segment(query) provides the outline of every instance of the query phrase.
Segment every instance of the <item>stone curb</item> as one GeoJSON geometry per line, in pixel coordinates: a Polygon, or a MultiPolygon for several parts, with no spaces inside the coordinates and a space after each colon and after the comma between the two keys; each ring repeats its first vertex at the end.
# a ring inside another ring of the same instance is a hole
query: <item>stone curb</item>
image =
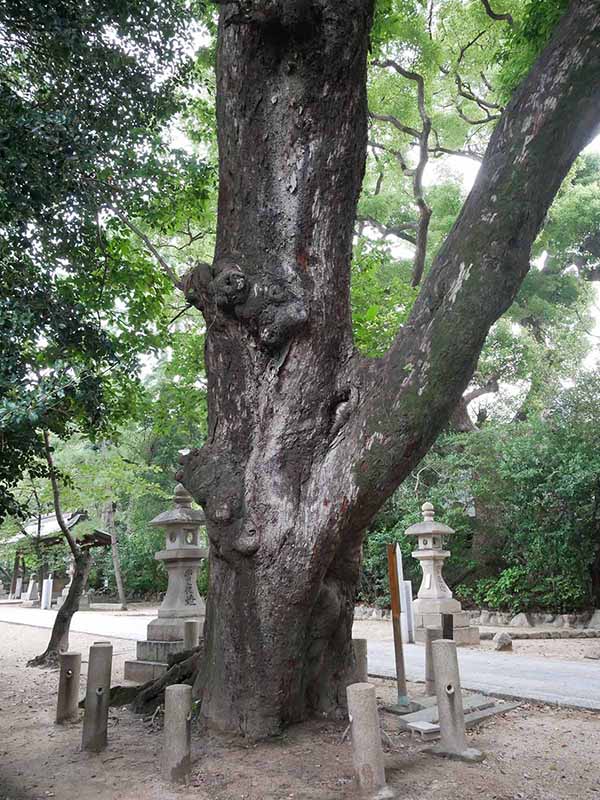
{"type": "MultiPolygon", "coordinates": [[[[527,628],[534,634],[537,627],[551,625],[559,631],[597,631],[589,638],[594,638],[600,634],[600,610],[584,612],[576,614],[560,614],[520,613],[515,615],[505,612],[492,612],[484,610],[470,610],[463,612],[469,615],[472,626],[516,629],[527,628]]],[[[391,620],[391,610],[359,605],[355,607],[354,620],[391,620]]],[[[554,637],[537,637],[532,638],[552,638],[554,637]]],[[[529,638],[516,636],[512,638],[529,638]]],[[[568,638],[570,636],[559,637],[554,638],[568,638]]]]}
{"type": "MultiPolygon", "coordinates": [[[[508,633],[513,641],[518,640],[562,639],[593,639],[600,638],[600,630],[596,629],[571,629],[551,631],[538,631],[534,630],[528,631],[521,631],[505,627],[498,629],[508,633]]],[[[497,631],[480,631],[480,640],[492,640],[497,631]]]]}

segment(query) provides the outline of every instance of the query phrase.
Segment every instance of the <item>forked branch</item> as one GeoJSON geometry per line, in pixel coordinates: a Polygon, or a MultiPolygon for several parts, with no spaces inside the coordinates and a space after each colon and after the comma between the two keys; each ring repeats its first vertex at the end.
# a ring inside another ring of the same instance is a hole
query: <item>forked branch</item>
{"type": "Polygon", "coordinates": [[[421,125],[420,131],[410,128],[410,135],[414,136],[417,141],[419,156],[416,168],[411,172],[413,181],[413,194],[419,215],[415,245],[416,245],[411,283],[414,288],[420,284],[424,270],[427,251],[427,239],[432,210],[426,202],[423,185],[423,176],[429,157],[429,141],[432,128],[432,123],[426,109],[425,86],[423,76],[411,70],[407,70],[394,60],[388,59],[373,61],[374,65],[384,68],[392,68],[405,79],[415,82],[417,89],[417,102],[421,125]]]}

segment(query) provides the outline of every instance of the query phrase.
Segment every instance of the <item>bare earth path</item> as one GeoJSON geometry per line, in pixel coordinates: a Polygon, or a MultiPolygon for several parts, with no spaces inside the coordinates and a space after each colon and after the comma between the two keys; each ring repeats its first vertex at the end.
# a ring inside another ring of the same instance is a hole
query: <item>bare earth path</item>
{"type": "MultiPolygon", "coordinates": [[[[316,721],[292,728],[275,741],[257,744],[230,737],[218,737],[196,730],[193,743],[193,775],[190,787],[175,788],[163,782],[159,773],[163,731],[124,709],[111,711],[108,749],[98,756],[80,753],[81,723],[59,728],[53,724],[58,676],[55,671],[26,668],[26,660],[42,650],[47,641],[48,629],[0,622],[0,800],[140,800],[359,800],[352,783],[350,742],[340,743],[344,722],[316,721]]],[[[396,719],[384,713],[381,719],[392,740],[394,751],[386,753],[388,780],[401,800],[575,800],[600,798],[600,714],[525,704],[470,735],[471,743],[488,754],[483,764],[468,765],[436,759],[426,752],[426,746],[399,732],[396,719]]],[[[114,638],[114,682],[121,680],[123,660],[134,653],[135,642],[114,638]]],[[[83,653],[82,695],[89,647],[98,635],[73,633],[70,647],[83,653]]],[[[390,702],[394,688],[377,680],[379,698],[390,702]]]]}

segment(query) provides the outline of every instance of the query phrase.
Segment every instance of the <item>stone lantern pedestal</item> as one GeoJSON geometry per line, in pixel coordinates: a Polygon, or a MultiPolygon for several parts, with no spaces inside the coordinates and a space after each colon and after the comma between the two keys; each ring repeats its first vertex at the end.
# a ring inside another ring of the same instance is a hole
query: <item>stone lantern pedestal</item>
{"type": "Polygon", "coordinates": [[[124,673],[125,679],[141,683],[158,678],[166,671],[168,655],[183,651],[184,621],[191,619],[198,620],[202,628],[205,616],[205,604],[198,591],[197,584],[198,570],[203,559],[207,558],[207,549],[199,546],[199,529],[205,520],[203,512],[192,508],[192,499],[183,486],[177,485],[174,498],[174,508],[157,516],[150,524],[166,529],[166,548],[156,553],[154,558],[163,562],[168,573],[168,587],[157,617],[148,624],[147,641],[138,641],[137,646],[137,660],[125,662],[124,673]]]}
{"type": "Polygon", "coordinates": [[[454,530],[449,527],[434,520],[434,507],[429,503],[424,503],[422,507],[424,521],[411,526],[406,531],[406,536],[417,536],[417,547],[412,554],[420,563],[423,573],[423,578],[416,600],[413,605],[415,616],[415,640],[424,644],[426,627],[442,628],[442,614],[453,614],[454,640],[457,645],[479,644],[479,628],[470,626],[469,614],[462,611],[461,604],[454,598],[442,575],[443,562],[450,556],[450,552],[444,549],[444,538],[454,534],[454,530]]]}

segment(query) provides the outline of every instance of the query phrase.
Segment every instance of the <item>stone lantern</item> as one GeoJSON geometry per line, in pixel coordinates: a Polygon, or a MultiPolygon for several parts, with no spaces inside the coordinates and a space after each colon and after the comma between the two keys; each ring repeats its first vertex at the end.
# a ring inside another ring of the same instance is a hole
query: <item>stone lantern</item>
{"type": "Polygon", "coordinates": [[[454,530],[448,526],[434,520],[435,513],[433,505],[427,502],[422,505],[423,521],[412,525],[405,531],[406,536],[417,536],[417,546],[412,554],[420,563],[423,574],[422,582],[414,605],[415,621],[415,637],[417,642],[425,642],[425,629],[430,626],[442,628],[442,614],[453,614],[454,640],[457,644],[479,644],[479,629],[471,626],[468,613],[462,611],[461,604],[454,598],[442,575],[443,563],[450,555],[450,551],[444,549],[444,539],[454,534],[454,530]]]}
{"type": "Polygon", "coordinates": [[[202,627],[205,615],[205,604],[197,589],[197,576],[202,560],[207,557],[207,549],[199,545],[199,529],[205,522],[203,511],[192,508],[192,498],[182,485],[177,485],[174,497],[174,508],[160,514],[151,521],[151,525],[162,528],[166,531],[165,548],[154,555],[156,559],[163,562],[168,573],[167,591],[158,612],[158,617],[149,623],[147,631],[147,641],[138,641],[137,646],[137,660],[125,662],[125,679],[141,682],[157,678],[166,671],[168,655],[183,650],[184,624],[186,620],[199,620],[202,627]]]}
{"type": "Polygon", "coordinates": [[[176,641],[183,640],[183,624],[185,619],[197,619],[205,617],[205,605],[198,591],[197,584],[197,575],[202,559],[207,558],[207,549],[199,546],[199,527],[206,521],[203,512],[192,508],[192,498],[180,483],[175,490],[173,509],[160,514],[151,521],[151,525],[166,529],[166,548],[155,554],[155,559],[163,562],[168,573],[168,582],[167,591],[158,612],[158,618],[148,625],[148,639],[158,639],[164,641],[176,641]]]}

